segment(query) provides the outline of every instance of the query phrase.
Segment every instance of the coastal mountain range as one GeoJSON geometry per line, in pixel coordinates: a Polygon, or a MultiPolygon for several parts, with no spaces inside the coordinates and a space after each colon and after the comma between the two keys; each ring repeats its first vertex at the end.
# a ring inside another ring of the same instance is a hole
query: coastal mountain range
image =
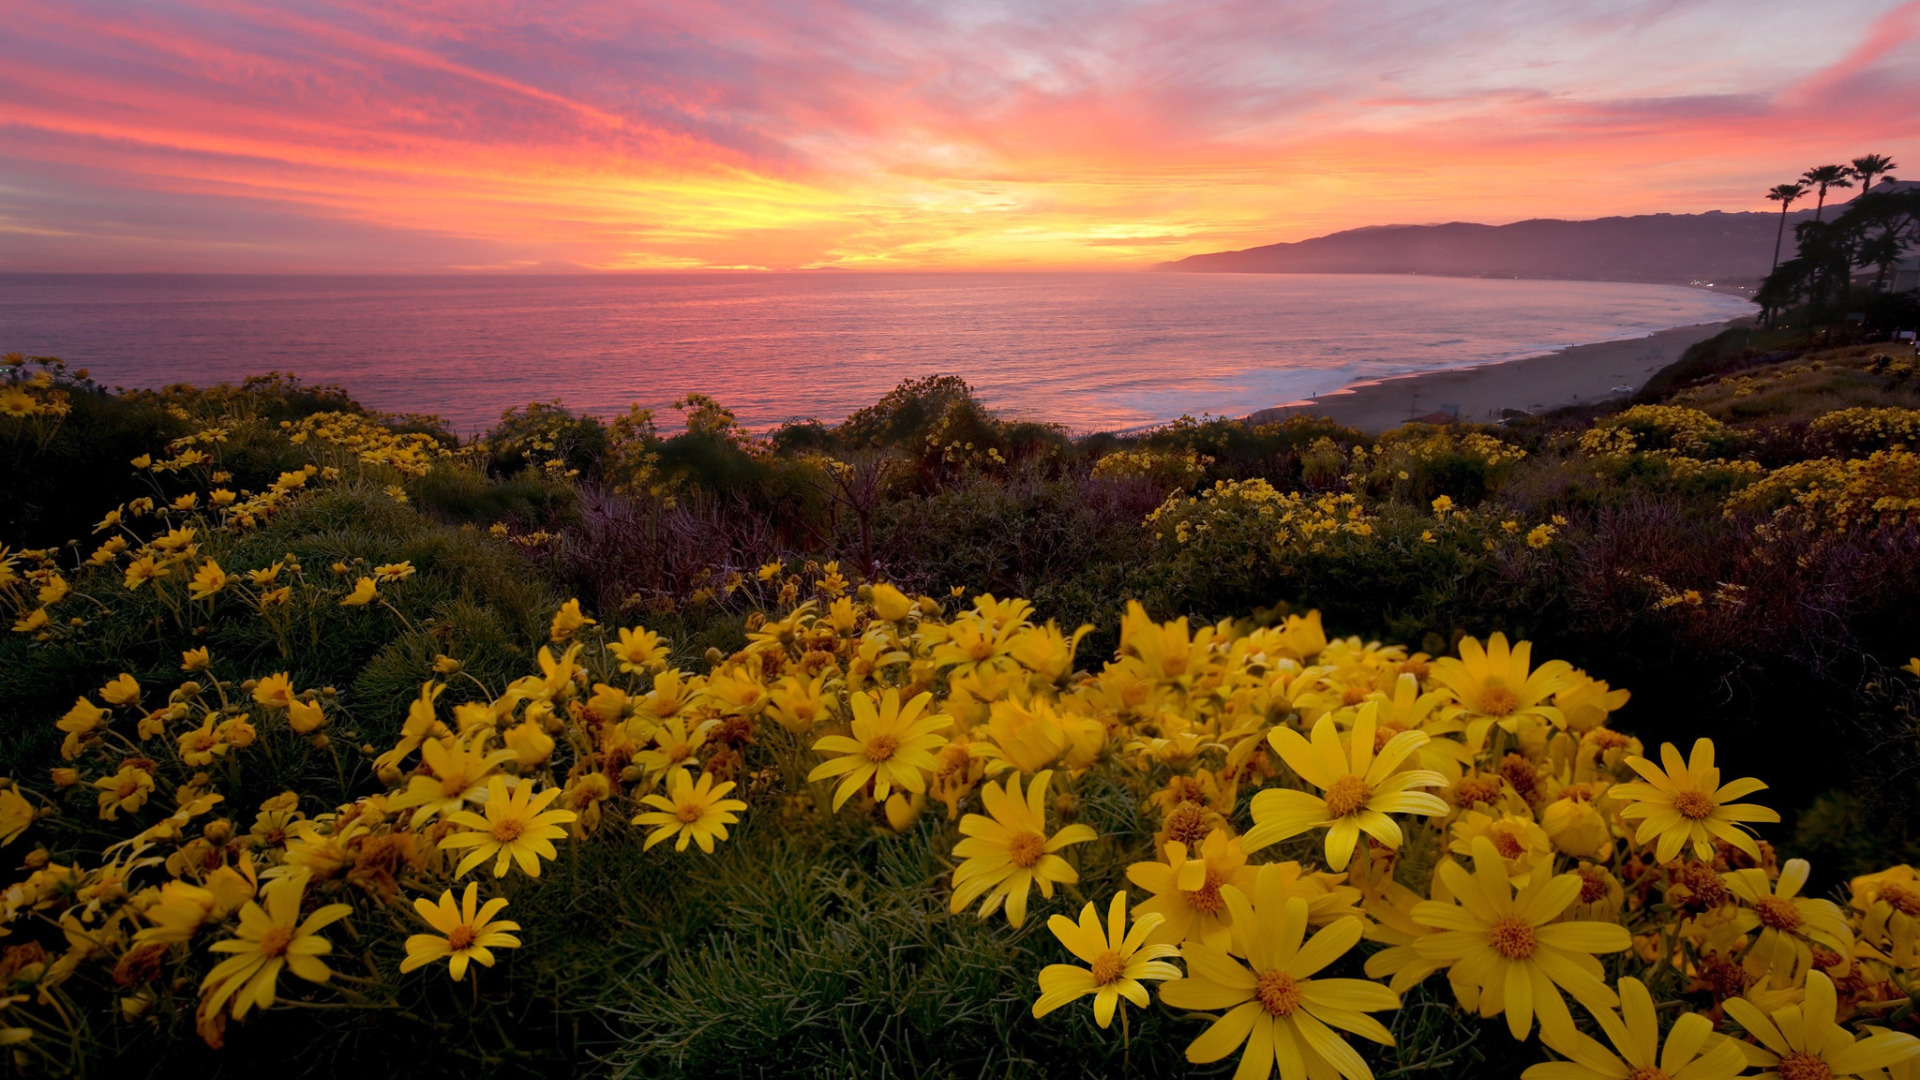
{"type": "MultiPolygon", "coordinates": [[[[1155,266],[1156,270],[1178,272],[1415,274],[1453,276],[1714,284],[1734,288],[1755,286],[1769,271],[1781,216],[1778,212],[1710,212],[1695,214],[1657,214],[1581,220],[1533,219],[1501,225],[1464,223],[1370,226],[1300,241],[1198,255],[1155,266]]],[[[1814,217],[1813,207],[1788,213],[1781,259],[1795,254],[1793,226],[1814,217]]],[[[1829,201],[1824,212],[1829,220],[1845,207],[1829,201]]]]}

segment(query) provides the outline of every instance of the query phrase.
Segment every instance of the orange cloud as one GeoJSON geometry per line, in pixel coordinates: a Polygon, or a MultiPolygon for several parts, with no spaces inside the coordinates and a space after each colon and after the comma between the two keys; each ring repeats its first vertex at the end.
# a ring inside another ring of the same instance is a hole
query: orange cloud
{"type": "Polygon", "coordinates": [[[1766,208],[1759,192],[1810,164],[1876,151],[1920,163],[1910,104],[1920,96],[1920,2],[1838,4],[1814,20],[1726,1],[1597,4],[1555,17],[1489,6],[1177,0],[904,6],[873,0],[663,3],[416,0],[295,7],[212,0],[131,5],[88,0],[35,7],[0,42],[0,269],[325,269],[797,267],[1120,267],[1384,222],[1766,208]]]}

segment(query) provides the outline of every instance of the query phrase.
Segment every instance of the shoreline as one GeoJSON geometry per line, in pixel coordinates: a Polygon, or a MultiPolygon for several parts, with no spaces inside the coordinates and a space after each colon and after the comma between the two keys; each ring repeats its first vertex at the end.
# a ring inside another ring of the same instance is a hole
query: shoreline
{"type": "Polygon", "coordinates": [[[1461,422],[1492,422],[1508,409],[1537,414],[1567,405],[1585,404],[1635,393],[1654,373],[1678,360],[1689,346],[1733,327],[1751,323],[1750,316],[1730,320],[1674,327],[1643,336],[1571,346],[1545,354],[1454,368],[1410,373],[1353,383],[1332,392],[1259,410],[1244,418],[1251,423],[1272,422],[1299,415],[1318,415],[1375,434],[1423,416],[1445,412],[1461,422]]]}

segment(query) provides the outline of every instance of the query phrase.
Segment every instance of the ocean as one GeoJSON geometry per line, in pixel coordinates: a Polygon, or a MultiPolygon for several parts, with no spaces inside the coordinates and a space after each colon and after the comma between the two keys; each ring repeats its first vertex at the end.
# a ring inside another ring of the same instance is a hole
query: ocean
{"type": "Polygon", "coordinates": [[[670,402],[692,390],[716,397],[756,431],[793,419],[839,420],[907,378],[945,372],[962,376],[1001,413],[1062,423],[1075,432],[1134,429],[1186,414],[1240,415],[1367,379],[1506,360],[1748,314],[1752,305],[1735,297],[1679,286],[1403,276],[1122,273],[879,273],[819,272],[520,276],[0,275],[0,351],[60,356],[109,385],[209,384],[276,370],[343,386],[371,409],[440,414],[464,434],[482,430],[510,406],[555,398],[578,410],[609,416],[635,403],[658,409],[671,428],[670,402]]]}

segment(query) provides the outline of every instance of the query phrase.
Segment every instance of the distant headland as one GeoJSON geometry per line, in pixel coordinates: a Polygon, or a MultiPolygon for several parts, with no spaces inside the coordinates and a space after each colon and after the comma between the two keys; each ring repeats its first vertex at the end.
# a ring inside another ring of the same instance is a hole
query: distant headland
{"type": "MultiPolygon", "coordinates": [[[[1232,273],[1357,273],[1586,280],[1705,285],[1749,294],[1768,273],[1782,216],[1772,212],[1712,212],[1695,214],[1656,214],[1583,220],[1535,219],[1500,225],[1465,223],[1371,226],[1295,242],[1198,255],[1154,266],[1158,271],[1232,273]]],[[[1815,219],[1816,210],[1800,210],[1787,216],[1788,226],[1815,219]]],[[[1909,185],[1884,180],[1878,188],[1909,185]]]]}

